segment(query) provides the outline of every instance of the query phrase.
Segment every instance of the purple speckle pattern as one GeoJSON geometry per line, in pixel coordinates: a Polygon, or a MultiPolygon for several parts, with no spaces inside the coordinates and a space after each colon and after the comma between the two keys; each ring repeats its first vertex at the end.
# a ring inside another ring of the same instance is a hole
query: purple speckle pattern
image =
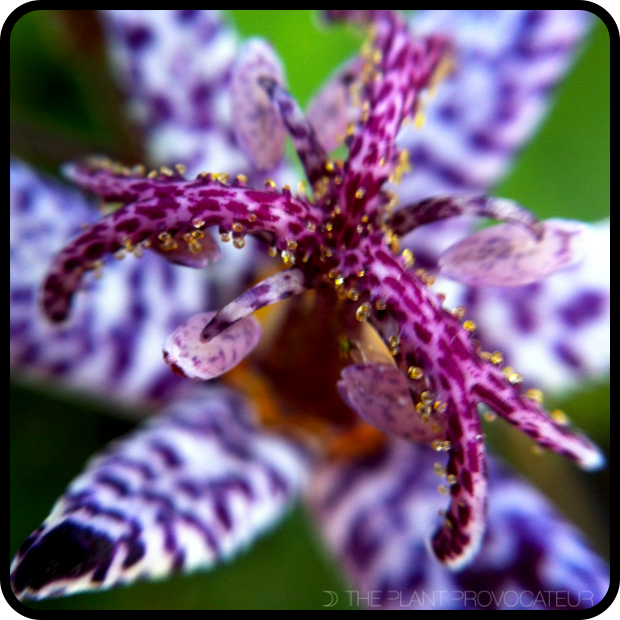
{"type": "Polygon", "coordinates": [[[272,105],[269,97],[259,82],[263,79],[269,79],[281,85],[284,81],[284,76],[280,61],[271,46],[259,39],[250,39],[240,50],[232,71],[231,90],[232,118],[234,130],[240,145],[253,163],[260,169],[270,169],[280,162],[284,152],[286,133],[280,114],[272,105]]]}
{"type": "Polygon", "coordinates": [[[565,521],[543,497],[526,482],[510,474],[493,458],[489,458],[489,487],[488,525],[479,554],[463,571],[455,572],[444,570],[428,552],[429,534],[444,518],[442,496],[436,492],[439,484],[447,486],[444,458],[428,448],[395,440],[381,454],[356,462],[323,464],[311,479],[310,500],[313,516],[318,520],[327,547],[339,562],[360,598],[352,598],[353,604],[370,609],[474,609],[584,609],[596,605],[608,591],[610,580],[609,567],[591,551],[579,533],[565,521]]]}
{"type": "MultiPolygon", "coordinates": [[[[73,165],[67,172],[79,185],[107,200],[122,201],[125,206],[84,231],[56,257],[43,287],[43,308],[52,321],[63,321],[68,315],[70,300],[84,273],[104,257],[123,248],[157,244],[164,252],[176,235],[195,243],[194,234],[214,226],[242,247],[246,233],[267,240],[288,266],[295,265],[304,287],[312,288],[322,295],[339,295],[347,316],[369,322],[383,340],[406,381],[411,367],[422,370],[423,380],[408,386],[416,410],[422,404],[445,410],[445,439],[440,449],[450,451],[448,471],[453,478],[446,519],[432,541],[439,561],[458,569],[474,558],[483,537],[487,496],[486,462],[483,438],[476,406],[483,403],[543,446],[573,459],[590,470],[604,463],[598,449],[584,437],[556,421],[507,374],[482,355],[477,342],[471,338],[476,326],[444,308],[442,299],[431,290],[425,274],[411,271],[407,258],[394,252],[394,234],[383,222],[391,196],[383,189],[388,180],[407,172],[405,153],[394,142],[403,122],[419,111],[421,95],[432,84],[452,51],[448,39],[441,35],[412,38],[404,21],[393,12],[346,11],[330,17],[373,23],[368,64],[358,85],[363,113],[345,142],[350,150],[346,162],[326,161],[308,122],[300,118],[301,112],[273,79],[258,80],[280,111],[313,188],[314,202],[303,195],[293,197],[288,187],[279,192],[270,183],[265,190],[251,189],[241,176],[228,185],[227,178],[206,174],[187,181],[180,170],[167,169],[144,178],[140,173],[118,169],[106,162],[73,165]]],[[[176,335],[173,365],[186,374],[187,364],[192,362],[195,376],[201,376],[200,365],[212,355],[207,345],[204,358],[194,354],[186,335],[176,335]]],[[[273,280],[238,299],[225,312],[257,307],[256,298],[272,299],[273,280]]],[[[222,352],[222,369],[248,349],[246,336],[222,352]]],[[[497,202],[490,210],[531,223],[514,204],[503,210],[497,202]]],[[[533,235],[526,226],[523,234],[533,235]]]]}
{"type": "MultiPolygon", "coordinates": [[[[257,183],[264,175],[252,176],[255,171],[235,138],[231,99],[232,68],[238,53],[238,36],[222,14],[214,10],[188,11],[166,10],[107,10],[101,12],[108,41],[110,59],[121,86],[127,95],[129,116],[144,130],[148,158],[151,164],[172,166],[182,162],[192,176],[202,171],[226,172],[234,174],[244,173],[257,183]],[[132,33],[131,40],[139,39],[142,45],[131,45],[127,33],[132,33]]],[[[281,182],[289,182],[295,177],[285,163],[275,165],[267,172],[269,176],[281,182]]]]}
{"type": "Polygon", "coordinates": [[[200,335],[200,341],[207,342],[232,326],[258,309],[274,304],[307,291],[306,276],[302,270],[293,268],[275,274],[244,293],[217,313],[205,326],[200,335]]]}
{"type": "Polygon", "coordinates": [[[17,377],[30,380],[45,380],[47,384],[114,400],[123,409],[136,413],[136,407],[158,403],[185,388],[183,381],[171,374],[161,363],[161,343],[182,320],[209,305],[212,293],[207,281],[197,271],[175,267],[153,254],[113,261],[99,279],[93,278],[82,282],[87,294],[80,295],[70,322],[62,326],[51,324],[41,313],[39,307],[41,280],[55,252],[84,226],[98,220],[97,209],[77,193],[35,173],[22,163],[12,159],[10,167],[11,263],[10,296],[10,357],[13,371],[17,377]]]}
{"type": "Polygon", "coordinates": [[[407,148],[416,173],[405,179],[398,191],[403,200],[414,201],[445,193],[486,190],[494,185],[506,171],[514,156],[530,137],[544,116],[550,95],[570,64],[576,49],[588,28],[591,16],[587,11],[569,10],[430,10],[416,12],[411,21],[411,28],[415,34],[442,33],[452,38],[454,71],[437,86],[436,97],[429,101],[425,110],[426,122],[421,129],[409,128],[400,137],[400,144],[407,148]]]}
{"type": "Polygon", "coordinates": [[[506,363],[518,369],[526,381],[533,380],[545,391],[566,393],[579,387],[585,381],[604,377],[610,369],[610,227],[609,219],[587,227],[582,234],[583,259],[578,264],[549,276],[542,282],[514,289],[498,288],[478,288],[472,294],[471,289],[460,288],[453,293],[452,301],[467,306],[469,315],[481,327],[478,336],[488,350],[499,350],[503,352],[506,363]]]}
{"type": "Polygon", "coordinates": [[[254,317],[242,317],[227,327],[223,333],[218,333],[206,343],[200,339],[201,330],[217,316],[215,312],[196,314],[178,327],[166,340],[163,347],[164,359],[175,373],[196,380],[208,380],[220,376],[236,366],[253,351],[260,339],[261,331],[260,325],[254,317]]]}
{"type": "Polygon", "coordinates": [[[500,286],[505,287],[523,286],[536,282],[553,273],[579,261],[581,257],[580,244],[586,225],[572,221],[550,220],[541,223],[533,229],[528,229],[518,224],[508,223],[481,230],[448,249],[440,258],[439,263],[440,272],[444,275],[474,287],[500,286]]]}
{"type": "MultiPolygon", "coordinates": [[[[104,11],[113,60],[129,97],[133,116],[145,131],[151,161],[171,167],[151,176],[103,162],[69,166],[68,174],[87,191],[125,206],[97,223],[78,196],[39,179],[19,163],[11,163],[11,363],[30,374],[69,378],[68,385],[142,398],[145,392],[167,397],[180,380],[161,364],[159,315],[166,317],[167,334],[197,311],[204,311],[229,276],[207,286],[195,270],[177,270],[170,263],[202,267],[218,258],[209,226],[241,247],[254,234],[292,267],[195,323],[192,337],[176,344],[197,346],[205,329],[211,345],[250,318],[248,312],[311,287],[332,296],[334,284],[344,310],[375,327],[397,363],[377,378],[377,367],[345,369],[338,389],[349,406],[390,434],[406,436],[407,416],[431,398],[438,435],[408,438],[431,443],[436,450],[397,440],[364,461],[319,463],[309,498],[318,522],[360,595],[376,590],[383,608],[520,609],[501,593],[507,590],[566,590],[582,609],[594,605],[608,590],[609,571],[537,493],[490,461],[490,480],[475,403],[483,403],[544,445],[591,467],[601,463],[597,450],[584,438],[559,425],[484,358],[470,333],[399,255],[384,228],[387,204],[393,201],[384,186],[405,161],[395,140],[404,119],[422,111],[422,97],[449,50],[457,70],[442,80],[423,129],[399,134],[416,167],[398,190],[404,205],[398,236],[415,227],[416,266],[433,269],[442,250],[471,231],[470,218],[427,224],[454,215],[500,216],[493,199],[477,196],[473,211],[447,192],[481,191],[497,180],[540,118],[551,86],[560,78],[587,23],[586,11],[424,11],[412,18],[417,33],[440,33],[412,40],[403,22],[389,11],[327,11],[330,18],[375,24],[371,53],[348,64],[323,91],[329,110],[310,109],[309,121],[282,86],[264,79],[261,86],[289,131],[313,187],[314,200],[262,186],[236,142],[230,118],[230,79],[236,39],[214,11],[104,11]],[[56,257],[43,298],[50,318],[66,319],[70,298],[81,282],[89,292],[78,296],[69,326],[48,325],[35,309],[44,261],[71,235],[79,236],[56,257]],[[107,268],[99,285],[83,277],[109,254],[148,251],[140,263],[125,272],[126,260],[107,268]],[[355,123],[344,140],[351,156],[343,164],[325,159],[323,152],[347,123],[355,123]],[[107,275],[121,269],[120,286],[98,292],[107,275]],[[194,175],[206,169],[247,174],[230,183],[222,175],[194,175]],[[378,388],[362,403],[368,372],[378,388]],[[426,594],[446,590],[451,598],[429,603],[426,594]],[[477,593],[473,602],[454,597],[465,590],[477,593]],[[414,381],[405,373],[413,365],[424,372],[414,381]],[[151,381],[150,369],[156,366],[167,379],[151,381]],[[129,286],[131,303],[115,303],[129,286]],[[188,165],[187,179],[173,165],[179,161],[188,165]],[[410,406],[394,407],[394,400],[407,395],[410,406]],[[361,106],[351,105],[354,81],[361,106]],[[437,460],[444,482],[431,472],[437,460]]],[[[128,438],[109,447],[71,485],[48,519],[23,543],[12,565],[12,588],[22,598],[45,598],[211,566],[247,545],[282,513],[304,480],[304,460],[291,444],[255,431],[239,398],[227,391],[197,388],[190,394],[128,438]]],[[[543,347],[552,364],[532,373],[541,384],[560,367],[563,381],[604,369],[609,296],[600,276],[610,229],[599,224],[585,262],[539,283],[507,292],[499,289],[461,290],[486,342],[500,341],[509,361],[527,339],[514,337],[514,323],[538,342],[528,359],[543,347]]],[[[228,369],[246,354],[235,346],[222,351],[228,369]]],[[[517,601],[533,610],[555,608],[552,599],[517,601]]],[[[528,212],[513,209],[507,216],[531,227],[528,212]]],[[[268,175],[282,183],[284,166],[276,166],[268,175]]],[[[513,363],[524,373],[528,364],[513,363]]]]}
{"type": "Polygon", "coordinates": [[[103,589],[145,578],[161,578],[174,572],[209,568],[236,555],[282,516],[304,484],[306,465],[303,455],[290,443],[256,430],[245,402],[234,393],[220,389],[197,388],[192,394],[172,405],[132,434],[112,444],[92,460],[56,503],[50,515],[19,550],[11,568],[11,585],[18,598],[37,599],[103,589]]]}

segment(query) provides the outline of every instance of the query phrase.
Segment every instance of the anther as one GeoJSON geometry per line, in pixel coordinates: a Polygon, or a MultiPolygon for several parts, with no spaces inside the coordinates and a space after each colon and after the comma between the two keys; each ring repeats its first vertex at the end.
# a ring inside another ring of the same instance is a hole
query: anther
{"type": "Polygon", "coordinates": [[[361,322],[367,321],[370,316],[371,311],[369,303],[365,303],[358,307],[356,314],[356,319],[361,322]]]}
{"type": "Polygon", "coordinates": [[[543,394],[541,390],[536,388],[533,388],[526,390],[525,395],[528,399],[541,404],[543,401],[543,394]]]}
{"type": "Polygon", "coordinates": [[[422,378],[424,374],[422,369],[418,367],[414,366],[410,366],[412,367],[409,367],[407,373],[410,379],[414,380],[418,380],[422,378]]]}

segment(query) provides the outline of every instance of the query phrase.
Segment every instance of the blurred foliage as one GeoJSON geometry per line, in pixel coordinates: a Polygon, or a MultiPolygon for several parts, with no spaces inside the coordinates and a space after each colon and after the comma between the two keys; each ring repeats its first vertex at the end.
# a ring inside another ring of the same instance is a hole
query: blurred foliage
{"type": "MultiPolygon", "coordinates": [[[[62,161],[96,152],[133,163],[141,159],[138,132],[125,122],[122,101],[108,71],[98,25],[92,11],[34,11],[21,18],[12,31],[10,45],[11,152],[54,173],[62,161]]],[[[494,193],[512,197],[534,209],[542,217],[561,216],[593,221],[608,215],[610,198],[609,127],[609,34],[600,21],[576,67],[559,92],[557,103],[545,125],[517,163],[513,172],[494,193]]],[[[282,525],[234,562],[211,573],[175,578],[159,584],[146,583],[101,594],[79,596],[29,605],[42,609],[320,609],[326,601],[323,589],[342,593],[337,609],[346,609],[345,586],[316,542],[306,517],[298,508],[282,525]]],[[[130,426],[78,402],[15,385],[11,390],[11,555],[47,514],[54,501],[92,453],[130,426]]],[[[316,89],[359,45],[359,36],[347,27],[321,25],[314,11],[232,11],[242,37],[263,36],[269,39],[283,58],[291,90],[304,105],[316,89]]],[[[486,427],[495,448],[540,486],[588,535],[600,552],[608,556],[609,473],[586,475],[555,455],[532,458],[529,441],[499,422],[486,427]]],[[[550,407],[561,407],[602,446],[609,451],[609,385],[593,385],[569,398],[550,401],[550,407]]]]}

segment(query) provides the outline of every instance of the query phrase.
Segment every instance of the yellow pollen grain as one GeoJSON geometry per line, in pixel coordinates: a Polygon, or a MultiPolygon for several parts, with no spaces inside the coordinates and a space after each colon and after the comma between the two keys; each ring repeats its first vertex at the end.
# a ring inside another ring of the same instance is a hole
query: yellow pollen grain
{"type": "Polygon", "coordinates": [[[449,451],[451,448],[452,447],[451,442],[446,440],[442,442],[442,450],[445,451],[449,451]]]}
{"type": "Polygon", "coordinates": [[[358,271],[357,274],[358,277],[361,278],[365,276],[365,271],[362,269],[358,271]]]}
{"type": "Polygon", "coordinates": [[[362,199],[365,195],[366,191],[364,188],[359,188],[355,193],[355,197],[358,199],[362,199]]]}
{"type": "Polygon", "coordinates": [[[492,364],[499,365],[503,363],[503,355],[500,351],[496,351],[491,354],[491,355],[489,359],[490,360],[492,364]]]}
{"type": "Polygon", "coordinates": [[[265,186],[268,187],[275,189],[277,187],[275,182],[273,179],[269,178],[268,177],[265,181],[265,186]]]}
{"type": "Polygon", "coordinates": [[[445,466],[440,463],[436,462],[433,467],[433,472],[437,475],[442,477],[446,475],[446,470],[445,466]]]}
{"type": "Polygon", "coordinates": [[[243,225],[237,222],[232,225],[232,230],[236,233],[238,233],[242,231],[243,229],[243,225]]]}
{"type": "Polygon", "coordinates": [[[463,323],[463,328],[467,331],[471,332],[475,331],[477,327],[475,322],[471,320],[468,320],[463,323]]]}
{"type": "Polygon", "coordinates": [[[183,175],[186,171],[186,166],[183,164],[180,163],[175,165],[175,168],[179,174],[183,175]]]}
{"type": "Polygon", "coordinates": [[[202,249],[202,245],[197,241],[193,239],[191,239],[188,243],[188,247],[191,253],[199,253],[202,249]]]}
{"type": "Polygon", "coordinates": [[[253,223],[257,221],[257,217],[256,214],[253,213],[248,216],[248,221],[252,223],[253,223]]]}
{"type": "Polygon", "coordinates": [[[488,422],[492,422],[496,420],[498,415],[493,412],[489,411],[485,411],[483,414],[484,419],[488,422]]]}
{"type": "Polygon", "coordinates": [[[570,422],[568,417],[565,412],[559,409],[555,409],[557,410],[552,411],[550,415],[553,420],[557,423],[564,426],[568,426],[570,422]]]}
{"type": "Polygon", "coordinates": [[[241,183],[247,183],[248,179],[248,177],[247,176],[243,174],[239,174],[236,178],[241,183]]]}
{"type": "Polygon", "coordinates": [[[422,368],[414,366],[410,366],[412,367],[409,367],[407,373],[410,379],[414,380],[418,380],[422,378],[424,374],[422,368]]]}
{"type": "Polygon", "coordinates": [[[426,404],[419,402],[421,403],[417,403],[416,408],[417,413],[421,415],[422,416],[430,416],[432,412],[432,411],[428,404],[426,404]]]}
{"type": "Polygon", "coordinates": [[[285,265],[293,265],[295,262],[295,257],[291,252],[287,250],[283,250],[281,253],[281,257],[285,265]]]}
{"type": "Polygon", "coordinates": [[[506,367],[504,367],[501,371],[503,376],[507,378],[511,376],[510,375],[514,374],[514,370],[512,367],[508,366],[506,367]]]}
{"type": "Polygon", "coordinates": [[[231,238],[230,233],[226,232],[224,232],[220,234],[220,237],[223,242],[229,242],[231,238]]]}
{"type": "Polygon", "coordinates": [[[204,220],[200,218],[196,218],[192,220],[192,225],[196,228],[202,228],[205,224],[205,220],[204,220]]]}
{"type": "Polygon", "coordinates": [[[333,229],[333,224],[330,222],[328,222],[325,226],[325,230],[328,230],[326,231],[331,232],[333,229]]]}
{"type": "Polygon", "coordinates": [[[526,390],[525,395],[528,399],[538,403],[542,403],[544,398],[541,390],[536,388],[533,388],[526,390]]]}
{"type": "Polygon", "coordinates": [[[402,257],[404,262],[404,267],[408,269],[414,266],[415,261],[413,253],[410,249],[406,248],[402,253],[402,257]]]}
{"type": "Polygon", "coordinates": [[[242,237],[238,237],[233,239],[233,243],[234,247],[238,249],[242,249],[246,244],[245,239],[242,237]]]}
{"type": "Polygon", "coordinates": [[[518,373],[512,373],[512,374],[508,376],[508,380],[511,384],[515,385],[523,382],[523,377],[518,373]]]}
{"type": "Polygon", "coordinates": [[[173,170],[168,167],[164,166],[163,165],[160,169],[160,173],[165,176],[171,177],[174,173],[173,170]]]}
{"type": "Polygon", "coordinates": [[[415,115],[414,120],[414,125],[417,129],[421,129],[424,125],[426,121],[426,116],[424,111],[423,110],[419,110],[415,115]]]}
{"type": "Polygon", "coordinates": [[[423,392],[420,397],[422,402],[425,404],[429,405],[433,403],[434,398],[431,392],[427,391],[423,392]]]}
{"type": "Polygon", "coordinates": [[[453,474],[449,474],[446,479],[449,485],[453,485],[457,483],[458,481],[457,477],[453,474]]]}
{"type": "Polygon", "coordinates": [[[377,300],[375,305],[377,310],[382,311],[386,309],[387,305],[385,301],[380,299],[378,300],[377,300]]]}
{"type": "Polygon", "coordinates": [[[288,240],[287,242],[287,246],[289,250],[295,250],[298,246],[297,242],[294,240],[288,240]]]}
{"type": "Polygon", "coordinates": [[[357,308],[356,313],[356,319],[361,322],[367,321],[370,316],[370,306],[367,302],[357,308]]]}
{"type": "Polygon", "coordinates": [[[332,160],[328,160],[325,165],[325,170],[330,173],[334,172],[335,168],[334,162],[332,160]]]}
{"type": "Polygon", "coordinates": [[[359,292],[354,288],[348,291],[347,296],[351,301],[357,301],[359,298],[359,292]]]}
{"type": "Polygon", "coordinates": [[[450,492],[449,488],[445,485],[439,485],[438,488],[438,492],[443,495],[448,495],[450,492]]]}
{"type": "Polygon", "coordinates": [[[316,230],[316,225],[313,223],[309,221],[306,225],[307,230],[308,230],[311,232],[315,232],[316,230]]]}
{"type": "Polygon", "coordinates": [[[452,311],[452,315],[456,317],[458,320],[462,320],[465,316],[466,310],[463,306],[456,306],[452,311]]]}
{"type": "Polygon", "coordinates": [[[442,414],[446,412],[447,408],[447,404],[439,400],[434,403],[433,407],[438,413],[442,414]]]}
{"type": "Polygon", "coordinates": [[[269,256],[274,257],[277,255],[277,248],[273,246],[271,247],[270,247],[268,252],[269,254],[269,256]]]}
{"type": "Polygon", "coordinates": [[[155,170],[153,170],[149,172],[147,176],[148,178],[153,179],[157,177],[158,176],[158,172],[155,170]]]}

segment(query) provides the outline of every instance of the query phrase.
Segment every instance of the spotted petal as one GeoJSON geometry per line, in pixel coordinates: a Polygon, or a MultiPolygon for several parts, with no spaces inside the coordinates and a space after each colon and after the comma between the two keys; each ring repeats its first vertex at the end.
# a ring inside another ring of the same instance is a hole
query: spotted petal
{"type": "Polygon", "coordinates": [[[233,67],[231,87],[232,105],[232,116],[235,134],[246,154],[259,169],[269,169],[278,163],[283,156],[286,133],[278,111],[260,84],[261,80],[269,79],[280,85],[285,81],[281,64],[273,49],[264,40],[252,39],[244,44],[233,67]]]}
{"type": "Polygon", "coordinates": [[[498,288],[462,289],[453,302],[467,306],[469,314],[481,328],[477,335],[487,350],[503,352],[506,363],[515,368],[527,379],[535,380],[535,387],[556,392],[571,390],[582,384],[584,380],[603,376],[610,371],[610,228],[609,219],[588,227],[584,236],[583,259],[579,264],[550,276],[542,282],[512,289],[498,288]]]}
{"type": "Polygon", "coordinates": [[[444,507],[444,500],[436,487],[447,473],[442,458],[428,448],[394,441],[382,454],[358,462],[323,464],[313,482],[309,496],[313,513],[319,520],[328,547],[340,561],[354,589],[352,604],[387,609],[568,609],[567,599],[573,609],[591,608],[601,600],[609,588],[609,567],[590,550],[580,534],[563,519],[538,492],[526,483],[510,474],[493,459],[489,465],[490,486],[488,526],[480,554],[468,567],[459,572],[446,571],[428,550],[430,532],[444,519],[439,513],[444,507]]]}
{"type": "Polygon", "coordinates": [[[355,58],[343,67],[338,69],[314,97],[308,106],[307,115],[321,145],[328,152],[334,149],[344,141],[349,123],[356,123],[359,119],[361,110],[354,105],[351,89],[355,82],[359,79],[364,62],[359,58],[355,58]]]}
{"type": "Polygon", "coordinates": [[[10,325],[11,365],[19,376],[34,379],[46,379],[56,386],[70,387],[86,393],[116,398],[120,405],[134,409],[136,401],[145,403],[170,396],[183,386],[183,381],[171,374],[161,361],[160,343],[183,319],[208,305],[214,291],[198,272],[173,266],[155,255],[145,255],[139,261],[130,255],[107,266],[101,279],[84,282],[89,294],[80,296],[71,322],[63,326],[52,325],[45,319],[38,306],[40,285],[54,253],[85,225],[97,220],[97,211],[76,192],[37,175],[22,163],[12,159],[10,168],[11,182],[10,207],[11,238],[10,325]]]}
{"type": "Polygon", "coordinates": [[[400,136],[400,143],[408,149],[416,173],[405,180],[399,191],[404,200],[413,201],[440,194],[461,191],[486,190],[496,183],[506,171],[516,153],[529,139],[544,115],[552,92],[569,66],[578,45],[587,30],[590,16],[586,11],[572,10],[474,10],[431,10],[417,12],[411,22],[412,31],[418,35],[441,32],[452,38],[454,53],[454,70],[438,84],[436,95],[425,108],[425,125],[420,129],[410,128],[400,136]]]}
{"type": "Polygon", "coordinates": [[[91,461],[58,501],[46,521],[27,539],[18,552],[11,569],[11,586],[18,597],[36,599],[102,589],[146,578],[161,578],[175,571],[187,572],[211,567],[236,555],[278,520],[297,494],[304,479],[304,458],[293,446],[267,434],[256,432],[244,401],[230,391],[197,389],[192,396],[171,405],[168,409],[131,435],[113,444],[91,461]]]}
{"type": "Polygon", "coordinates": [[[209,380],[224,374],[237,365],[254,350],[260,339],[261,331],[260,325],[254,317],[243,317],[227,329],[225,333],[218,334],[208,342],[201,341],[201,331],[217,316],[216,312],[196,314],[183,323],[168,337],[163,347],[164,359],[174,372],[182,376],[198,380],[209,380]]]}
{"type": "Polygon", "coordinates": [[[586,226],[579,222],[560,220],[549,220],[539,224],[535,229],[527,229],[518,224],[509,223],[481,230],[448,249],[441,257],[439,263],[442,274],[472,286],[498,286],[507,287],[522,286],[540,280],[554,272],[578,262],[582,255],[583,237],[586,226]]]}
{"type": "Polygon", "coordinates": [[[193,175],[202,170],[225,170],[232,173],[247,172],[247,162],[231,139],[231,124],[228,85],[231,67],[237,51],[237,36],[217,11],[183,10],[110,10],[102,12],[112,63],[129,98],[130,112],[136,121],[146,130],[148,157],[153,163],[170,165],[182,161],[193,175]]]}

